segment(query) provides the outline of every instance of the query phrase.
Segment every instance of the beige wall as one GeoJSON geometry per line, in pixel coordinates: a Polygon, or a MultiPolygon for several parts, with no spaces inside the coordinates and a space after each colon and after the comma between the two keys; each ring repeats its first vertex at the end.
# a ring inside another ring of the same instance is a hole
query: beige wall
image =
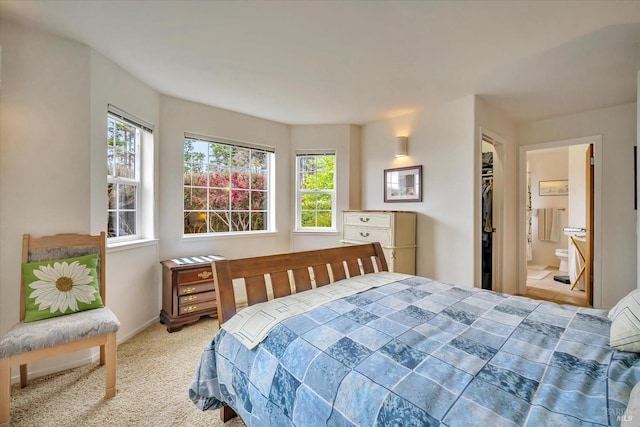
{"type": "Polygon", "coordinates": [[[362,209],[406,210],[418,212],[416,262],[418,275],[467,286],[473,286],[474,282],[474,177],[475,154],[474,149],[474,96],[467,96],[430,109],[364,125],[362,135],[362,209]],[[383,203],[383,169],[413,165],[423,165],[423,201],[419,203],[383,203]],[[395,158],[393,151],[393,138],[399,135],[408,135],[408,157],[395,158]]]}

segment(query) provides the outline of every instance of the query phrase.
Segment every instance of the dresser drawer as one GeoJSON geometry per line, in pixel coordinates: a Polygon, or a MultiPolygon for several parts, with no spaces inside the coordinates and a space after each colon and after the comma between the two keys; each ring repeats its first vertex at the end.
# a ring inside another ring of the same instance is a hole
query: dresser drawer
{"type": "Polygon", "coordinates": [[[178,271],[177,276],[178,284],[181,285],[200,282],[207,280],[212,280],[213,275],[212,271],[210,267],[205,267],[203,268],[194,269],[183,271],[178,271]]]}
{"type": "Polygon", "coordinates": [[[214,283],[212,281],[210,282],[194,284],[190,284],[182,285],[178,286],[178,296],[193,294],[200,293],[208,291],[215,291],[214,283]]]}
{"type": "Polygon", "coordinates": [[[207,301],[196,303],[181,305],[179,309],[179,313],[180,315],[192,313],[205,310],[211,309],[216,307],[216,300],[207,301]]]}
{"type": "Polygon", "coordinates": [[[353,212],[344,212],[344,225],[360,226],[365,227],[379,227],[388,228],[392,226],[392,218],[391,214],[383,213],[354,212],[353,212]]]}
{"type": "Polygon", "coordinates": [[[346,225],[343,230],[343,237],[345,240],[365,242],[380,242],[381,245],[389,245],[391,241],[391,233],[389,229],[380,229],[371,227],[351,226],[346,225]]]}
{"type": "Polygon", "coordinates": [[[208,291],[210,292],[205,292],[194,294],[187,295],[179,297],[179,304],[182,305],[188,304],[199,303],[206,301],[213,300],[215,299],[215,291],[208,291]]]}

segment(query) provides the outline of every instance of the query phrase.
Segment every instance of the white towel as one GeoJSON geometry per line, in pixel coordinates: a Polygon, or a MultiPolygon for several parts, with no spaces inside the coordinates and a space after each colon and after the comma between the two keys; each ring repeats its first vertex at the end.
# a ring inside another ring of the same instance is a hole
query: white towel
{"type": "Polygon", "coordinates": [[[545,208],[543,209],[536,209],[538,220],[538,240],[542,241],[559,242],[561,233],[559,209],[549,208],[545,208]]]}

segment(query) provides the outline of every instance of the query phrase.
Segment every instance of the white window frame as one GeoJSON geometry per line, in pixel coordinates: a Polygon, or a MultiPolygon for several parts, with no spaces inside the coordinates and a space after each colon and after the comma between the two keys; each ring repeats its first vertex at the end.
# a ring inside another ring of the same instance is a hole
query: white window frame
{"type": "MultiPolygon", "coordinates": [[[[238,141],[217,137],[213,137],[185,132],[183,143],[186,143],[187,138],[210,144],[215,144],[252,150],[267,153],[267,166],[265,190],[257,190],[266,193],[265,203],[267,208],[259,211],[265,213],[264,223],[267,229],[261,230],[244,230],[212,231],[201,233],[185,233],[184,226],[182,232],[183,238],[211,237],[220,236],[233,236],[270,233],[275,232],[275,148],[244,141],[238,141]]],[[[207,207],[204,212],[225,211],[221,209],[212,209],[209,205],[210,198],[207,196],[207,207]]],[[[232,209],[230,205],[226,212],[232,213],[235,212],[249,212],[251,215],[252,209],[244,210],[238,210],[232,209]]],[[[183,219],[188,212],[200,212],[200,210],[192,211],[186,209],[183,203],[183,219]]],[[[185,184],[183,180],[183,192],[192,186],[185,184]]],[[[247,190],[252,192],[251,183],[251,179],[250,184],[247,190]]],[[[206,186],[207,191],[213,187],[206,186]]],[[[208,219],[207,217],[207,229],[209,228],[208,219]]],[[[184,165],[184,151],[183,153],[183,167],[184,165]]],[[[230,166],[229,173],[233,172],[230,166]]]]}
{"type": "MultiPolygon", "coordinates": [[[[143,120],[123,111],[112,105],[108,105],[107,114],[107,121],[112,120],[124,123],[135,128],[136,130],[134,154],[135,158],[134,163],[135,172],[133,178],[126,178],[112,175],[113,170],[107,170],[107,189],[110,184],[116,185],[116,193],[115,197],[116,203],[115,209],[111,209],[107,205],[107,216],[115,211],[116,223],[114,229],[119,233],[120,228],[119,223],[120,212],[127,211],[135,212],[135,233],[121,236],[120,235],[107,237],[107,242],[111,244],[140,240],[144,238],[142,218],[144,213],[143,192],[143,173],[142,169],[144,152],[142,151],[149,148],[146,139],[152,139],[153,126],[143,120]],[[117,204],[119,197],[118,193],[121,185],[129,185],[135,187],[135,209],[121,209],[117,204]]],[[[108,136],[109,135],[107,130],[107,147],[109,147],[108,136]]]]}
{"type": "Polygon", "coordinates": [[[298,232],[335,232],[337,229],[336,217],[337,203],[337,193],[336,189],[337,183],[337,155],[336,150],[297,150],[295,158],[295,167],[296,183],[295,200],[296,223],[295,230],[298,232]],[[305,190],[301,189],[300,175],[300,157],[310,157],[313,156],[334,156],[334,175],[333,190],[305,190]],[[301,199],[303,194],[330,194],[332,202],[331,211],[331,227],[302,227],[302,212],[301,199]]]}

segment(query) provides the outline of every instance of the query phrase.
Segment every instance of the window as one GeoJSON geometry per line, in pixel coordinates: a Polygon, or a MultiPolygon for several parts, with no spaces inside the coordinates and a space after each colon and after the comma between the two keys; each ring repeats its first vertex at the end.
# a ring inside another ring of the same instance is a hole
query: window
{"type": "Polygon", "coordinates": [[[335,229],[335,208],[336,204],[335,183],[335,152],[307,152],[297,154],[296,159],[297,192],[296,196],[297,229],[318,231],[335,229]]]}
{"type": "Polygon", "coordinates": [[[151,136],[151,126],[109,104],[107,119],[107,170],[108,220],[108,237],[110,241],[131,240],[141,238],[140,222],[141,218],[141,167],[143,139],[151,136]]]}
{"type": "Polygon", "coordinates": [[[271,178],[274,153],[273,148],[222,140],[215,140],[200,136],[185,134],[184,151],[184,235],[211,233],[224,233],[268,231],[273,229],[271,178]]]}

